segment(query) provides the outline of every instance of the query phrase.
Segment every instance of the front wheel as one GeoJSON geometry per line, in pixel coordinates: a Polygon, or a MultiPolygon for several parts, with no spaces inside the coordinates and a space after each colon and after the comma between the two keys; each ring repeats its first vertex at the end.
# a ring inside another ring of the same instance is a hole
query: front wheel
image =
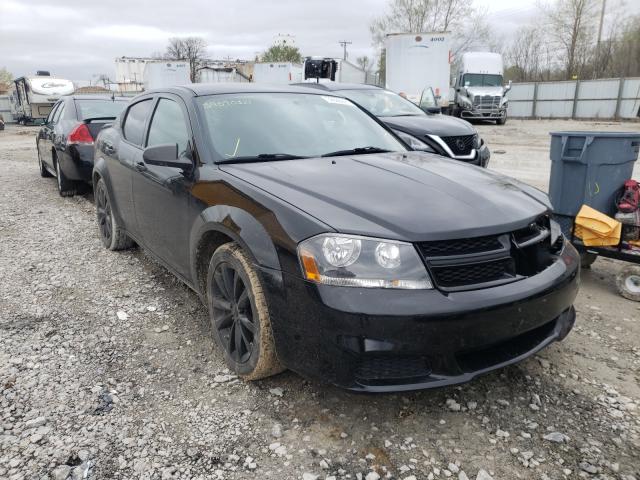
{"type": "Polygon", "coordinates": [[[100,238],[105,247],[113,251],[126,249],[133,247],[133,242],[126,234],[124,230],[119,224],[112,211],[111,204],[104,180],[100,179],[96,184],[95,195],[96,212],[100,238]]]}
{"type": "Polygon", "coordinates": [[[619,293],[624,297],[634,301],[640,302],[640,266],[631,265],[623,268],[618,274],[616,278],[616,282],[619,293]]]}
{"type": "Polygon", "coordinates": [[[498,125],[502,125],[506,124],[507,120],[507,113],[506,110],[504,116],[497,120],[496,123],[498,125]]]}
{"type": "Polygon", "coordinates": [[[261,281],[247,254],[236,243],[227,243],[217,249],[210,260],[207,278],[207,301],[213,333],[216,343],[224,354],[225,360],[230,369],[245,380],[256,380],[277,374],[284,370],[277,357],[269,312],[261,281]]]}

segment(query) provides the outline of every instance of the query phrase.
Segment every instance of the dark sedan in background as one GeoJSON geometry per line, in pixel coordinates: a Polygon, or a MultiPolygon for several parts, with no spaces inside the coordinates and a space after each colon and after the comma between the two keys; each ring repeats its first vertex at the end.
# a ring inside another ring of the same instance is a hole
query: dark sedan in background
{"type": "Polygon", "coordinates": [[[391,91],[371,85],[328,82],[304,82],[295,85],[322,90],[351,99],[384,122],[414,150],[423,151],[437,154],[476,165],[486,167],[490,158],[489,149],[471,124],[464,120],[440,114],[434,95],[430,88],[423,92],[420,108],[410,101],[391,91]]]}
{"type": "Polygon", "coordinates": [[[114,251],[132,246],[135,241],[199,294],[208,307],[214,339],[230,368],[247,381],[266,377],[286,368],[348,388],[369,391],[407,390],[468,381],[477,375],[519,361],[567,335],[573,326],[579,267],[577,251],[563,237],[544,193],[498,174],[437,155],[411,151],[383,123],[346,98],[315,90],[247,84],[196,84],[145,93],[134,98],[120,118],[98,135],[93,178],[99,234],[104,246],[114,251]]]}
{"type": "Polygon", "coordinates": [[[78,186],[91,182],[91,173],[93,168],[94,142],[97,135],[102,128],[117,117],[127,104],[129,99],[122,97],[115,97],[96,95],[73,95],[63,97],[55,104],[40,130],[36,139],[40,173],[44,177],[56,176],[58,189],[61,196],[71,196],[76,193],[78,186]]]}

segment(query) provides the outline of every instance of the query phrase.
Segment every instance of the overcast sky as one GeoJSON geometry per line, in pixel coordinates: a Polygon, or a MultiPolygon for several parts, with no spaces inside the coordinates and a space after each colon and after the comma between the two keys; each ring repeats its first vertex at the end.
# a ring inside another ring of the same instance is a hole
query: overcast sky
{"type": "MultiPolygon", "coordinates": [[[[114,58],[118,56],[145,56],[164,51],[169,37],[190,35],[201,36],[209,43],[209,55],[215,59],[227,57],[250,59],[270,45],[278,33],[294,35],[303,55],[341,56],[340,40],[352,41],[349,51],[352,59],[364,54],[373,55],[368,26],[373,18],[383,13],[389,0],[271,0],[267,1],[253,0],[110,0],[102,1],[80,0],[0,0],[0,67],[5,66],[16,76],[35,73],[37,69],[48,70],[58,76],[75,80],[90,80],[93,75],[104,73],[114,78],[114,58]]],[[[528,22],[536,12],[536,0],[476,0],[475,5],[486,8],[500,35],[511,36],[518,26],[528,22]]],[[[640,10],[640,0],[626,0],[635,10],[640,10]]],[[[609,0],[607,4],[620,2],[624,0],[609,0]]]]}

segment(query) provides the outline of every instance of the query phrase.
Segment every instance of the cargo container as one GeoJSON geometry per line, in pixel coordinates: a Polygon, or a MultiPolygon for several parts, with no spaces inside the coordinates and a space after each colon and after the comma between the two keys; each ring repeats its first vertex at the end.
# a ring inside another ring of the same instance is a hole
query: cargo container
{"type": "Polygon", "coordinates": [[[386,76],[385,85],[387,89],[402,94],[415,103],[420,103],[421,94],[431,86],[441,106],[445,106],[449,97],[450,71],[451,57],[449,32],[408,33],[388,34],[385,39],[386,59],[386,76]]]}

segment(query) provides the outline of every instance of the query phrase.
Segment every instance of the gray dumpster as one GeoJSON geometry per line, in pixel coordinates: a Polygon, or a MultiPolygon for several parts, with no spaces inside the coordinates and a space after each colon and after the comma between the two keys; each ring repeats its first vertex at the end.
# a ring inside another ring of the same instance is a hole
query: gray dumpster
{"type": "Polygon", "coordinates": [[[549,196],[556,214],[570,216],[575,216],[584,203],[612,217],[616,213],[615,199],[625,180],[630,179],[640,148],[640,133],[624,132],[576,132],[550,132],[551,140],[550,157],[552,162],[549,189],[549,196]]]}

